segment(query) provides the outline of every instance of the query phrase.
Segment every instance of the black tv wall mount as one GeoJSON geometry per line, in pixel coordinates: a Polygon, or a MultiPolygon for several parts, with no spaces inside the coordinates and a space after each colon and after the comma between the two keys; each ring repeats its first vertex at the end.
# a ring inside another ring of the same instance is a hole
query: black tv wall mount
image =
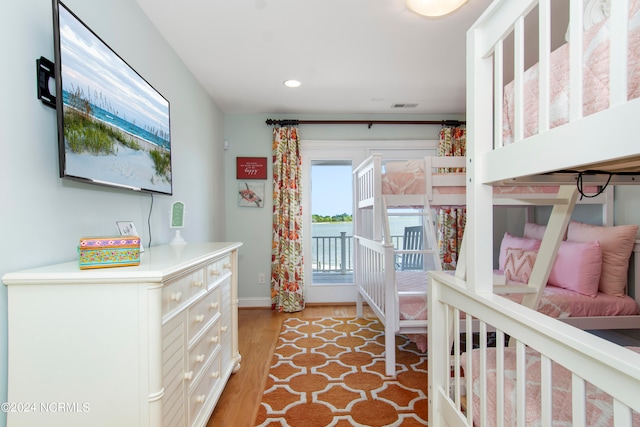
{"type": "Polygon", "coordinates": [[[39,99],[47,106],[56,110],[56,97],[49,92],[49,79],[55,79],[55,70],[53,62],[43,57],[41,57],[36,60],[37,68],[37,94],[39,99]]]}

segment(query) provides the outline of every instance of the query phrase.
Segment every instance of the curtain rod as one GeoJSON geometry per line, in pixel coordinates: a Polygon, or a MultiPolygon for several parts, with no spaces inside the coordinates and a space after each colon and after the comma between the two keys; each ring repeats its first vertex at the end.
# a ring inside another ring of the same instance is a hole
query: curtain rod
{"type": "Polygon", "coordinates": [[[425,125],[457,126],[466,124],[466,121],[452,120],[430,121],[429,120],[423,121],[419,121],[405,120],[401,121],[385,120],[300,120],[288,119],[282,120],[266,119],[266,125],[285,126],[296,126],[302,124],[367,124],[370,129],[374,124],[378,124],[425,125]]]}

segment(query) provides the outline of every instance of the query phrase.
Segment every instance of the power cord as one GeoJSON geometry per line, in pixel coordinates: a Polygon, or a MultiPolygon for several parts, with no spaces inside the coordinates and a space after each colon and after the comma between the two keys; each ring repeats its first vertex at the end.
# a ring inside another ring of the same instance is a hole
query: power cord
{"type": "Polygon", "coordinates": [[[153,195],[153,193],[149,193],[151,197],[151,202],[149,211],[148,220],[147,219],[149,238],[147,247],[151,248],[151,240],[152,242],[151,233],[151,226],[150,221],[153,205],[154,200],[153,195]]]}
{"type": "Polygon", "coordinates": [[[606,182],[596,193],[592,195],[588,195],[584,193],[583,188],[584,184],[583,181],[583,177],[584,173],[579,171],[576,183],[578,190],[580,194],[580,201],[583,197],[590,198],[594,198],[598,196],[603,193],[608,186],[612,178],[613,173],[609,173],[609,176],[606,182]]]}

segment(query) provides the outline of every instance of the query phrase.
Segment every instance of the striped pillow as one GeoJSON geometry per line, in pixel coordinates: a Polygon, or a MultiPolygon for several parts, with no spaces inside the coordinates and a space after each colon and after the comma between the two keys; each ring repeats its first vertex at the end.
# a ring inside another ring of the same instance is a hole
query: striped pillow
{"type": "Polygon", "coordinates": [[[536,260],[538,251],[536,250],[527,250],[519,248],[507,248],[506,251],[505,267],[504,272],[507,283],[510,281],[527,284],[531,275],[532,270],[536,260]]]}

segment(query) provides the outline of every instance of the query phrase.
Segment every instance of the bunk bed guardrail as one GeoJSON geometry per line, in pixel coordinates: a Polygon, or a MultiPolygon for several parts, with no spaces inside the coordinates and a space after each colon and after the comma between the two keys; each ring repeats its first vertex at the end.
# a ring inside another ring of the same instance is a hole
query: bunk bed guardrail
{"type": "Polygon", "coordinates": [[[595,424],[589,414],[594,411],[590,405],[597,401],[601,411],[601,421],[615,416],[615,426],[630,426],[640,420],[632,411],[640,412],[640,354],[563,323],[494,294],[478,294],[468,290],[464,281],[441,272],[430,272],[429,301],[429,406],[430,426],[514,425],[530,425],[531,417],[542,425],[551,425],[552,418],[561,417],[576,425],[613,425],[606,422],[595,424]],[[570,371],[571,384],[565,389],[559,391],[552,375],[552,361],[570,371]],[[507,348],[515,348],[516,357],[515,384],[512,389],[505,385],[506,354],[512,354],[507,348]],[[540,374],[531,379],[530,352],[540,355],[542,369],[540,374]],[[474,351],[470,340],[460,343],[461,332],[470,337],[475,329],[480,331],[474,351]],[[609,402],[601,403],[601,394],[590,389],[590,384],[605,393],[609,402]],[[488,331],[494,331],[496,344],[494,348],[489,347],[488,331]],[[560,414],[569,400],[569,413],[560,414]],[[533,390],[539,393],[526,400],[526,395],[533,390]],[[488,355],[490,351],[496,354],[491,359],[488,355]],[[510,337],[506,345],[503,340],[506,336],[510,337]],[[473,358],[473,352],[480,353],[473,358]]]}

